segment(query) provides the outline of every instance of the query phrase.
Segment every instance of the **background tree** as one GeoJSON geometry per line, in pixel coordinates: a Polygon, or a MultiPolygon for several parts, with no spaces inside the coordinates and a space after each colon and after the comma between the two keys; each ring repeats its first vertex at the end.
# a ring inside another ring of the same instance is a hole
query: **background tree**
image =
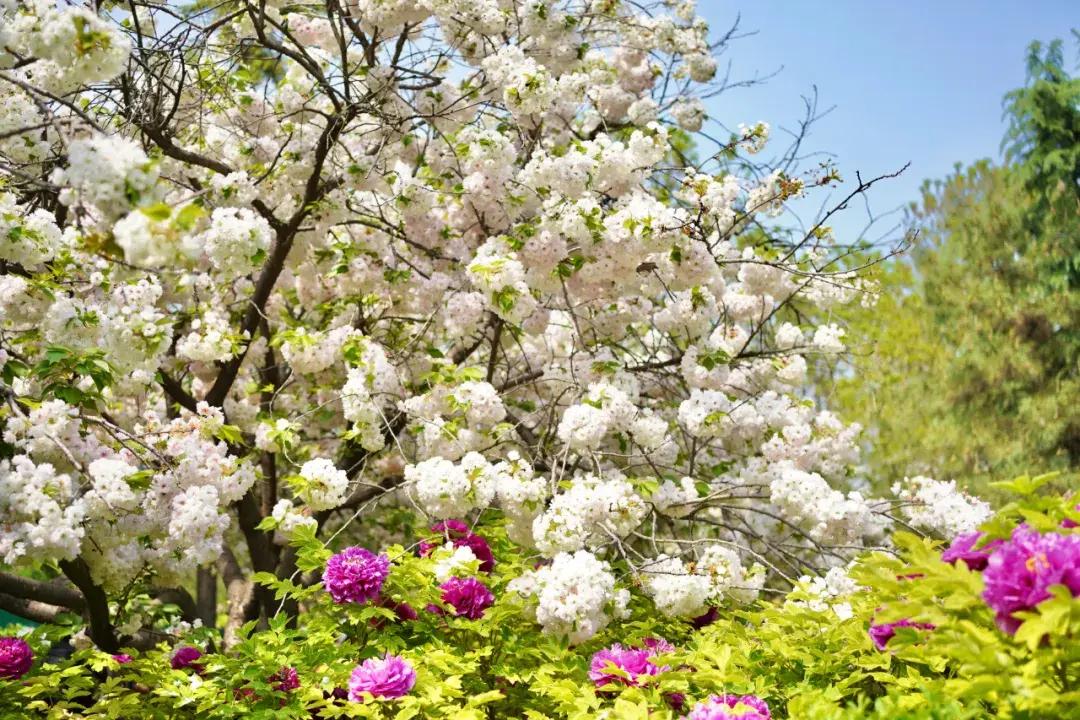
{"type": "Polygon", "coordinates": [[[1030,48],[1028,84],[1006,96],[1005,107],[1010,123],[1006,137],[1007,165],[982,161],[923,187],[923,200],[911,207],[909,220],[921,235],[911,256],[882,267],[883,293],[875,312],[856,320],[857,332],[868,338],[867,352],[855,371],[836,386],[841,404],[870,428],[871,475],[887,483],[914,473],[933,472],[982,484],[1024,472],[1075,468],[1080,462],[1080,369],[1080,274],[1080,213],[1080,80],[1064,70],[1060,41],[1045,47],[1036,42],[1030,48]]]}

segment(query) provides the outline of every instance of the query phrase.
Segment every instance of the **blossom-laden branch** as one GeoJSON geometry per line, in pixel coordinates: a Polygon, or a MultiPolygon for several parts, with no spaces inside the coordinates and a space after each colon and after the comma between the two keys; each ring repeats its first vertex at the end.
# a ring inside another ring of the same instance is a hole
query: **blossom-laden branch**
{"type": "MultiPolygon", "coordinates": [[[[236,643],[244,623],[286,610],[250,573],[290,580],[302,574],[290,539],[304,526],[333,541],[370,539],[380,513],[504,522],[512,539],[553,562],[532,579],[556,585],[595,570],[598,608],[624,599],[621,577],[632,576],[664,614],[703,613],[723,592],[743,598],[842,560],[883,533],[893,506],[856,490],[860,432],[818,406],[808,382],[814,365],[847,358],[843,306],[875,299],[874,266],[906,245],[838,241],[827,224],[850,196],[799,232],[784,218],[790,202],[836,184],[835,167],[800,169],[801,147],[816,101],[791,146],[769,158],[771,127],[761,121],[727,132],[710,120],[704,100],[746,82],[718,76],[715,57],[735,34],[713,39],[691,4],[568,0],[360,0],[279,8],[240,0],[182,9],[131,0],[122,8],[7,3],[0,12],[0,42],[14,60],[0,75],[0,365],[6,457],[0,464],[0,559],[13,569],[58,564],[77,589],[0,577],[0,600],[43,618],[60,607],[86,614],[94,643],[113,650],[129,635],[149,643],[164,630],[137,624],[124,600],[165,587],[195,590],[174,595],[188,616],[214,617],[213,565],[226,589],[225,645],[236,643]]],[[[945,534],[974,527],[986,507],[947,484],[918,477],[892,493],[905,501],[902,521],[945,534]]],[[[580,638],[594,624],[564,629],[580,638]]]]}

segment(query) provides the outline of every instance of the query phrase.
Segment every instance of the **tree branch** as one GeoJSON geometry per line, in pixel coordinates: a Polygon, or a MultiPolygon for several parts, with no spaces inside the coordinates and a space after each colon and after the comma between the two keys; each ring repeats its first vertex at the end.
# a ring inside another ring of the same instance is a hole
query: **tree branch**
{"type": "Polygon", "coordinates": [[[0,591],[13,597],[26,600],[32,600],[64,607],[76,612],[80,612],[86,608],[85,598],[76,590],[56,583],[40,581],[5,572],[0,572],[0,591]]]}

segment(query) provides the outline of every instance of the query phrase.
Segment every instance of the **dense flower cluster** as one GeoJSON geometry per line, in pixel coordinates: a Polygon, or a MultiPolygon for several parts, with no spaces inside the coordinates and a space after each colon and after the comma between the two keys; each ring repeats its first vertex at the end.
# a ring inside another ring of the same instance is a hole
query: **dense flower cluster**
{"type": "Polygon", "coordinates": [[[546,634],[565,636],[574,644],[586,641],[611,622],[612,616],[609,611],[620,617],[625,614],[630,593],[625,589],[616,589],[616,582],[608,564],[586,550],[571,553],[560,553],[553,558],[550,564],[525,573],[511,582],[507,589],[524,599],[527,613],[534,615],[546,634]]]}
{"type": "Polygon", "coordinates": [[[911,504],[903,507],[903,514],[911,524],[937,532],[947,537],[953,537],[962,533],[972,533],[992,515],[990,505],[959,490],[954,480],[947,483],[920,476],[894,486],[893,491],[899,498],[911,504]]]}
{"type": "MultiPolygon", "coordinates": [[[[802,237],[776,219],[792,201],[839,180],[831,166],[804,171],[779,150],[768,122],[742,123],[730,142],[715,142],[707,99],[725,88],[715,56],[723,50],[693,1],[563,0],[353,0],[344,4],[246,4],[241,12],[181,21],[169,7],[0,2],[0,204],[0,423],[8,453],[0,463],[0,557],[8,566],[60,566],[73,584],[97,586],[94,638],[112,654],[141,629],[129,616],[127,599],[192,583],[200,567],[312,584],[287,542],[334,535],[336,545],[406,546],[456,613],[479,619],[502,586],[548,634],[583,643],[628,611],[630,577],[662,615],[703,624],[725,604],[754,602],[776,567],[789,578],[843,564],[884,535],[896,506],[905,522],[948,537],[976,530],[987,508],[951,484],[915,477],[887,499],[871,498],[858,464],[862,429],[826,411],[809,385],[818,363],[835,361],[853,343],[842,306],[873,302],[876,289],[863,268],[850,269],[853,244],[820,223],[802,237]],[[498,577],[491,545],[469,529],[490,527],[546,562],[516,578],[498,577]],[[400,519],[412,515],[432,530],[419,538],[400,519]]],[[[389,557],[352,546],[329,560],[321,581],[334,601],[414,611],[382,589],[391,569],[389,557]]],[[[232,630],[284,607],[262,588],[252,603],[230,603],[232,630]]],[[[823,602],[842,613],[843,594],[834,588],[823,602]]]]}
{"type": "Polygon", "coordinates": [[[765,568],[758,563],[746,569],[736,551],[720,545],[713,545],[706,548],[697,560],[689,563],[678,557],[660,556],[644,570],[645,589],[663,614],[675,617],[694,618],[705,614],[710,607],[729,600],[739,603],[749,603],[755,600],[766,579],[765,568]]]}

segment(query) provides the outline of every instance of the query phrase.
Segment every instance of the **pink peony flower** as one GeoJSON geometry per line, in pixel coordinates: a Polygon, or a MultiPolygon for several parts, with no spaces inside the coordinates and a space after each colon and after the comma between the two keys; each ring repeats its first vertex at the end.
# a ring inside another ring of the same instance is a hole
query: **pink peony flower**
{"type": "Polygon", "coordinates": [[[462,520],[448,520],[431,526],[430,531],[441,536],[423,541],[420,546],[420,556],[427,556],[435,549],[443,545],[442,538],[449,538],[455,547],[468,546],[480,562],[479,568],[482,572],[489,573],[494,569],[494,557],[488,543],[481,537],[472,533],[462,520]]]}
{"type": "Polygon", "coordinates": [[[32,650],[27,642],[19,637],[0,637],[0,678],[17,679],[21,677],[29,671],[33,665],[34,657],[32,650]]]}
{"type": "Polygon", "coordinates": [[[201,672],[201,664],[196,662],[202,657],[203,653],[195,647],[187,646],[183,646],[175,650],[171,659],[171,668],[178,670],[190,667],[197,672],[201,672]]]}
{"type": "Polygon", "coordinates": [[[1002,545],[1003,541],[999,539],[994,540],[979,549],[974,549],[984,534],[980,532],[959,534],[942,554],[942,561],[953,564],[962,559],[970,570],[981,571],[985,568],[993,551],[1002,545]]]}
{"type": "Polygon", "coordinates": [[[754,695],[740,696],[729,694],[714,695],[705,701],[696,705],[685,720],[770,720],[771,716],[770,711],[766,703],[754,695]]]}
{"type": "Polygon", "coordinates": [[[927,623],[916,623],[905,617],[899,621],[891,623],[875,624],[871,624],[869,631],[870,636],[876,647],[880,650],[884,650],[891,638],[895,636],[897,627],[910,627],[918,629],[933,630],[935,625],[927,623]]]}
{"type": "Polygon", "coordinates": [[[376,555],[365,549],[357,547],[351,547],[329,558],[323,578],[324,586],[337,604],[354,603],[362,604],[377,597],[389,573],[389,558],[385,555],[376,555]]]}
{"type": "Polygon", "coordinates": [[[487,587],[474,578],[464,578],[452,577],[440,586],[443,602],[454,607],[456,614],[471,619],[479,619],[483,617],[485,609],[491,606],[494,602],[494,597],[487,587]]]}
{"type": "Polygon", "coordinates": [[[1049,588],[1054,585],[1065,585],[1074,597],[1080,596],[1080,536],[1051,533],[1042,535],[1022,525],[1014,531],[1012,537],[991,555],[983,575],[985,587],[983,598],[994,612],[997,624],[1005,633],[1014,634],[1021,623],[1014,613],[1033,609],[1041,602],[1051,597],[1049,588]]]}
{"type": "Polygon", "coordinates": [[[368,659],[354,669],[349,680],[349,700],[356,702],[365,702],[362,693],[369,693],[376,698],[396,699],[405,695],[414,687],[416,680],[416,673],[407,661],[397,656],[388,655],[381,659],[368,659]]]}
{"type": "Polygon", "coordinates": [[[125,664],[133,662],[134,658],[128,654],[115,654],[111,657],[119,664],[125,664]]]}
{"type": "Polygon", "coordinates": [[[664,639],[649,638],[644,641],[645,648],[629,647],[625,648],[620,644],[615,644],[594,654],[591,658],[589,676],[599,688],[611,683],[618,683],[635,686],[647,683],[649,678],[670,669],[666,666],[660,667],[652,662],[652,657],[674,651],[674,647],[664,639]]]}

